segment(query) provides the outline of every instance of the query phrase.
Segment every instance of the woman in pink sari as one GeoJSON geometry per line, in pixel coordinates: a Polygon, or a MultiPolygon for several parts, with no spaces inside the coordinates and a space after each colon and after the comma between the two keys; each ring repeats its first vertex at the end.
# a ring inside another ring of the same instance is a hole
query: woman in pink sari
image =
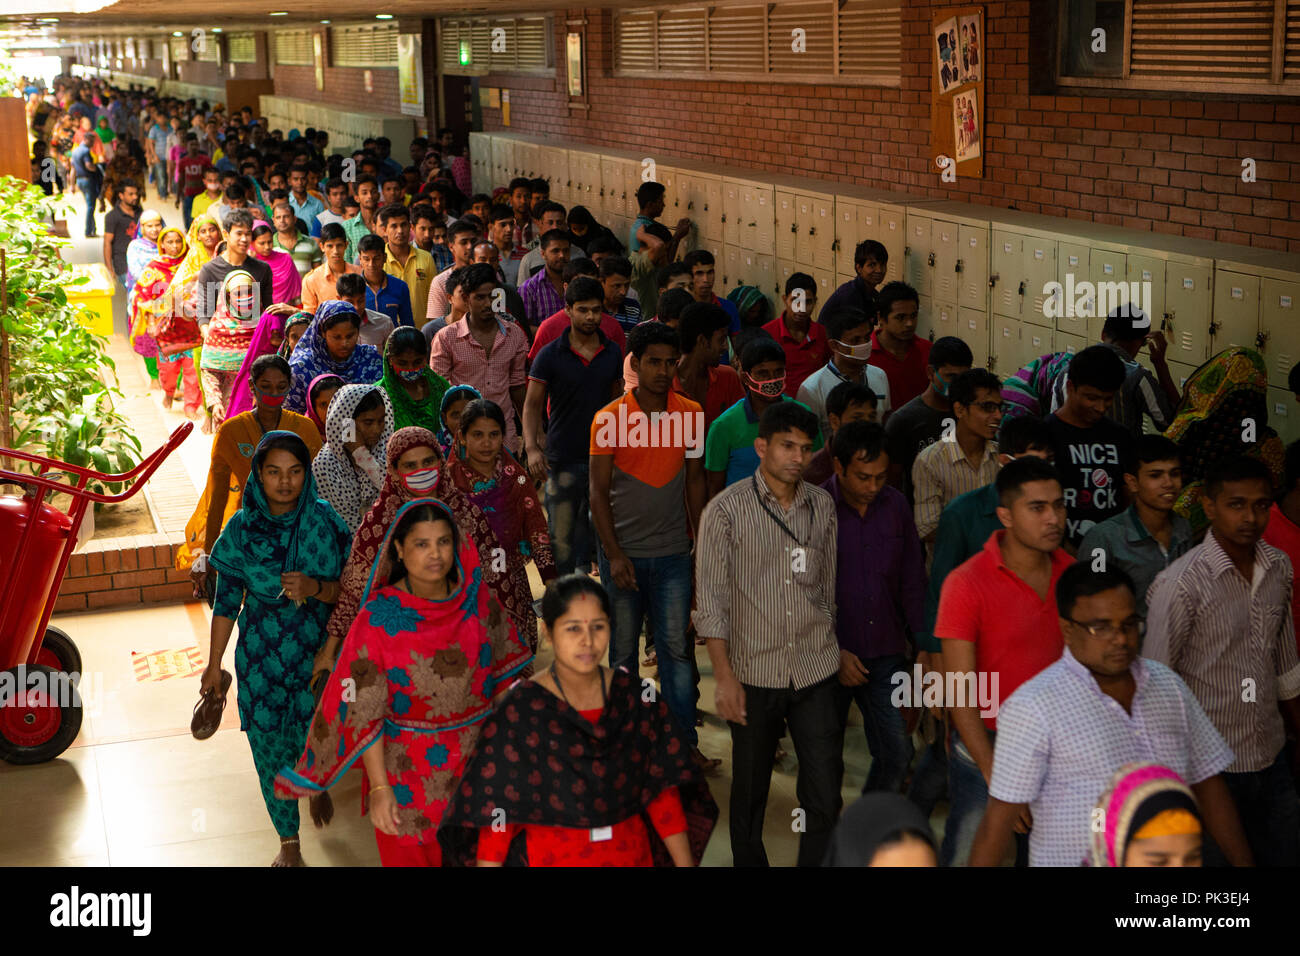
{"type": "Polygon", "coordinates": [[[254,227],[251,251],[255,258],[266,263],[272,269],[273,283],[273,296],[275,304],[284,304],[299,305],[301,301],[301,277],[290,254],[274,249],[273,244],[275,233],[274,229],[264,222],[259,221],[254,227]]]}

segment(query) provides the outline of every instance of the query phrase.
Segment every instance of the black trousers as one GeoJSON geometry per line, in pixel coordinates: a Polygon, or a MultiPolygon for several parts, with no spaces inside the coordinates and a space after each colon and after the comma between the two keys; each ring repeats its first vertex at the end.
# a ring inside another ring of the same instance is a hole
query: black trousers
{"type": "Polygon", "coordinates": [[[762,838],[765,813],[776,749],[787,724],[793,741],[798,763],[796,790],[800,811],[788,822],[800,835],[798,866],[820,866],[841,807],[843,729],[839,719],[835,694],[836,675],[801,690],[764,688],[744,685],[747,724],[731,724],[733,779],[730,800],[730,836],[735,866],[769,866],[762,838]]]}

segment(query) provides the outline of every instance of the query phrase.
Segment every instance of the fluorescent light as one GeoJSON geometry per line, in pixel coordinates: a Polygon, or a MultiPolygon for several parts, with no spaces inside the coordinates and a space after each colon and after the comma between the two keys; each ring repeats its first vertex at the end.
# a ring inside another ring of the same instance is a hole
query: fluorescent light
{"type": "Polygon", "coordinates": [[[56,23],[60,22],[58,17],[43,17],[41,18],[37,18],[37,22],[42,23],[56,23]]]}
{"type": "Polygon", "coordinates": [[[268,15],[272,17],[287,16],[289,13],[282,11],[278,12],[270,12],[268,15]]]}
{"type": "Polygon", "coordinates": [[[388,14],[377,14],[375,19],[385,20],[392,19],[394,15],[388,14]]]}
{"type": "Polygon", "coordinates": [[[213,28],[213,32],[216,33],[221,33],[223,32],[222,28],[216,27],[217,28],[213,28]]]}
{"type": "Polygon", "coordinates": [[[324,19],[319,21],[322,24],[330,24],[331,21],[328,19],[324,19]]]}
{"type": "Polygon", "coordinates": [[[185,35],[180,31],[174,31],[172,34],[173,37],[181,37],[185,35]]]}

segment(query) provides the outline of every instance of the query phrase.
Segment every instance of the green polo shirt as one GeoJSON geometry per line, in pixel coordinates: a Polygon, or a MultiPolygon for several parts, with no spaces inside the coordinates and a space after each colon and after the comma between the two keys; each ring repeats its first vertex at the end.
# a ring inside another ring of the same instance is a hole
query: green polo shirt
{"type": "Polygon", "coordinates": [[[371,234],[371,230],[365,226],[360,214],[344,221],[342,227],[347,238],[347,248],[345,252],[345,260],[350,263],[357,264],[357,245],[364,236],[371,234]]]}
{"type": "Polygon", "coordinates": [[[1152,537],[1140,520],[1135,505],[1093,526],[1082,539],[1078,553],[1079,560],[1091,564],[1096,560],[1098,548],[1104,555],[1107,569],[1120,568],[1132,578],[1136,589],[1137,612],[1145,617],[1147,611],[1147,591],[1157,575],[1188,550],[1193,545],[1193,531],[1188,520],[1177,514],[1171,514],[1172,532],[1169,549],[1165,551],[1157,540],[1152,537]]]}
{"type": "Polygon", "coordinates": [[[938,653],[942,650],[940,641],[932,637],[943,581],[951,571],[982,550],[990,535],[1003,527],[996,514],[998,500],[995,485],[991,483],[955,497],[943,510],[935,535],[934,551],[927,591],[925,615],[925,632],[914,635],[918,650],[938,653]]]}
{"type": "MultiPolygon", "coordinates": [[[[760,464],[753,442],[758,437],[759,419],[753,408],[750,397],[746,397],[721,413],[709,428],[706,439],[705,456],[706,471],[726,472],[726,484],[730,485],[753,474],[760,464]]],[[[814,439],[813,452],[820,450],[824,442],[819,433],[814,439]]],[[[781,396],[784,401],[796,401],[786,396],[781,396]]],[[[803,403],[795,403],[807,409],[803,403]]]]}
{"type": "Polygon", "coordinates": [[[292,248],[287,248],[280,243],[279,234],[275,233],[273,240],[273,248],[290,254],[300,277],[304,276],[323,261],[323,254],[316,240],[309,236],[299,233],[297,240],[292,248]]]}

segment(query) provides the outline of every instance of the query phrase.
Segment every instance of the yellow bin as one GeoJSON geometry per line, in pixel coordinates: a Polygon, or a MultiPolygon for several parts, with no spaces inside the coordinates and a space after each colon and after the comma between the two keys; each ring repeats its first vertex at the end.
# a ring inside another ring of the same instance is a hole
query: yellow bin
{"type": "Polygon", "coordinates": [[[87,275],[91,281],[78,285],[69,285],[65,287],[69,304],[86,306],[93,317],[87,318],[83,312],[81,323],[92,332],[110,338],[114,333],[113,301],[115,290],[115,279],[102,263],[87,265],[73,265],[67,274],[70,279],[87,275]]]}

